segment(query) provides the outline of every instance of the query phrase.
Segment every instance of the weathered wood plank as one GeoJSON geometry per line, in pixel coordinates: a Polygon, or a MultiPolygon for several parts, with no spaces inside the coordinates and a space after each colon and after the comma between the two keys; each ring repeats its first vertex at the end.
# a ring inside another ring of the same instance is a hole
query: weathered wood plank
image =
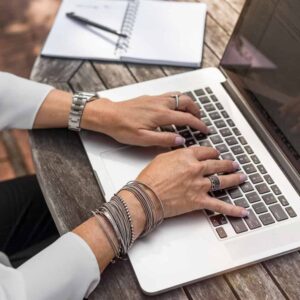
{"type": "Polygon", "coordinates": [[[300,297],[300,256],[299,252],[295,252],[290,254],[267,261],[263,263],[263,264],[272,275],[280,286],[283,291],[287,296],[290,299],[298,300],[300,297]]]}
{"type": "Polygon", "coordinates": [[[239,298],[242,299],[256,300],[259,299],[273,299],[280,300],[285,298],[280,291],[274,282],[260,263],[253,266],[232,272],[226,275],[231,284],[239,298]]]}
{"type": "Polygon", "coordinates": [[[80,60],[60,59],[47,58],[43,57],[38,57],[34,65],[30,78],[33,80],[41,82],[67,82],[76,71],[82,63],[80,60]]]}
{"type": "Polygon", "coordinates": [[[192,299],[207,300],[215,300],[213,299],[220,300],[218,299],[227,300],[233,300],[237,299],[225,280],[223,276],[219,276],[217,277],[205,280],[201,282],[191,285],[188,286],[184,288],[187,293],[192,299]]]}
{"type": "Polygon", "coordinates": [[[74,91],[83,91],[94,92],[106,89],[104,84],[99,77],[97,73],[90,62],[86,61],[79,68],[69,81],[69,82],[71,86],[74,91]]]}
{"type": "Polygon", "coordinates": [[[241,12],[243,7],[245,3],[245,0],[224,0],[231,6],[239,13],[241,12]]]}

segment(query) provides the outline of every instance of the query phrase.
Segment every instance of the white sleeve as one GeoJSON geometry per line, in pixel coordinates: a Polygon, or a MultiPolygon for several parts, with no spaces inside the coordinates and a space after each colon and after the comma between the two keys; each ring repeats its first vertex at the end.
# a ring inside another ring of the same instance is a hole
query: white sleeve
{"type": "Polygon", "coordinates": [[[0,130],[9,128],[32,129],[36,115],[41,105],[48,94],[52,89],[54,88],[48,85],[35,82],[12,75],[8,73],[0,72],[0,130]]]}
{"type": "Polygon", "coordinates": [[[83,239],[73,233],[67,233],[51,245],[29,260],[17,269],[14,269],[0,265],[0,299],[9,300],[13,300],[17,299],[24,300],[51,300],[55,299],[74,300],[81,300],[88,297],[98,284],[100,279],[100,273],[97,261],[92,251],[83,239]]]}

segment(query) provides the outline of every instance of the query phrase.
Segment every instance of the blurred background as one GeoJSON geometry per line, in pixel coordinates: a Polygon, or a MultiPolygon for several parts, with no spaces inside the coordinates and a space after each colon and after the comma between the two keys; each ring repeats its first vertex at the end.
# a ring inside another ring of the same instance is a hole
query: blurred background
{"type": "MultiPolygon", "coordinates": [[[[0,4],[0,71],[4,71],[28,78],[29,78],[32,67],[36,57],[38,55],[51,27],[61,0],[12,0],[6,1],[2,0],[0,4]]],[[[0,181],[35,173],[28,141],[28,131],[12,130],[10,131],[0,131],[0,181]]]]}

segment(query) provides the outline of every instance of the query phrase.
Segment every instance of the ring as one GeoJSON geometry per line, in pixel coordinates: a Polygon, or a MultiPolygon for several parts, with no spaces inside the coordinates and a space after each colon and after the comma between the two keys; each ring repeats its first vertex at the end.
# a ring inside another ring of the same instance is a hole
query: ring
{"type": "Polygon", "coordinates": [[[221,186],[219,178],[217,175],[212,175],[208,177],[209,181],[210,179],[211,185],[210,191],[216,191],[220,189],[220,184],[221,186]]]}
{"type": "Polygon", "coordinates": [[[179,100],[181,99],[179,99],[181,95],[177,95],[179,94],[172,96],[171,97],[175,99],[175,110],[178,110],[179,108],[179,100]]]}

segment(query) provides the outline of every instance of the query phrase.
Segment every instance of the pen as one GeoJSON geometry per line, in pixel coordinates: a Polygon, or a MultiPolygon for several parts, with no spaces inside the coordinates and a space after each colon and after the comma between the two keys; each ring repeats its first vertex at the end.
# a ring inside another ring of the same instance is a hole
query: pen
{"type": "Polygon", "coordinates": [[[89,25],[97,28],[111,33],[117,35],[121,37],[127,38],[127,35],[119,32],[115,30],[100,24],[94,22],[83,17],[77,15],[73,12],[68,12],[70,13],[66,13],[66,16],[74,20],[78,21],[87,25],[89,25]]]}

